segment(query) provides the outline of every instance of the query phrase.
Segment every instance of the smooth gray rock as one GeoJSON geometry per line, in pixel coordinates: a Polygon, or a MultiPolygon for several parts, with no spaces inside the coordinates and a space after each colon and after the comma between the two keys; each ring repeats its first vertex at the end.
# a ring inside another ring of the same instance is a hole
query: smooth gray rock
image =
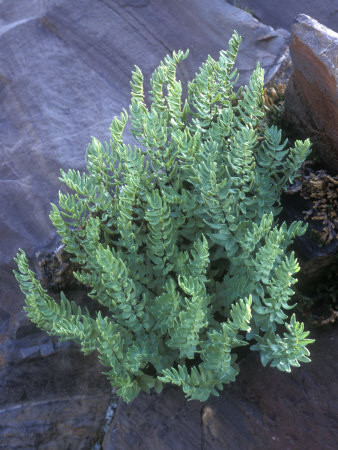
{"type": "Polygon", "coordinates": [[[337,0],[287,0],[279,1],[281,0],[228,0],[228,2],[242,8],[248,8],[257,19],[276,28],[281,27],[290,30],[294,17],[300,14],[307,14],[333,30],[338,31],[338,5],[337,0]]]}

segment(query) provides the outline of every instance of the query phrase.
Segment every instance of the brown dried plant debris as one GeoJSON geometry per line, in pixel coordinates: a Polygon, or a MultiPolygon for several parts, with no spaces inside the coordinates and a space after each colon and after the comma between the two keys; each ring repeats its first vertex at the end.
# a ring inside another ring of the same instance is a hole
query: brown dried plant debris
{"type": "Polygon", "coordinates": [[[338,176],[331,176],[324,170],[313,171],[308,165],[312,162],[308,161],[303,166],[300,177],[296,182],[287,192],[291,194],[298,192],[305,199],[311,201],[311,206],[309,210],[303,212],[305,220],[321,221],[322,227],[321,231],[314,230],[318,235],[324,244],[328,244],[334,239],[338,239],[338,176]]]}
{"type": "Polygon", "coordinates": [[[50,252],[40,252],[36,254],[37,260],[37,266],[36,268],[39,279],[44,288],[54,291],[59,291],[73,284],[78,284],[73,276],[73,271],[79,269],[78,265],[71,261],[71,255],[64,250],[64,245],[59,244],[55,250],[50,252]]]}
{"type": "Polygon", "coordinates": [[[320,326],[328,325],[332,323],[335,323],[338,318],[338,311],[333,309],[331,309],[331,312],[329,317],[325,319],[315,320],[313,322],[314,325],[322,325],[320,326]]]}
{"type": "Polygon", "coordinates": [[[283,128],[282,123],[282,118],[284,107],[286,84],[284,83],[279,83],[277,84],[270,84],[266,87],[264,89],[262,97],[264,104],[266,112],[266,117],[268,125],[277,125],[278,128],[283,128]]]}
{"type": "Polygon", "coordinates": [[[267,110],[269,110],[274,107],[278,107],[277,108],[281,107],[284,101],[285,92],[286,88],[286,84],[284,83],[280,83],[278,84],[270,85],[264,88],[263,95],[263,100],[267,110]]]}
{"type": "Polygon", "coordinates": [[[307,211],[303,211],[305,219],[311,218],[311,220],[321,221],[323,225],[323,229],[317,232],[323,242],[327,244],[335,238],[338,239],[338,176],[332,177],[323,170],[320,170],[316,172],[310,172],[309,175],[303,175],[303,187],[300,192],[303,198],[312,201],[312,208],[307,211]]]}

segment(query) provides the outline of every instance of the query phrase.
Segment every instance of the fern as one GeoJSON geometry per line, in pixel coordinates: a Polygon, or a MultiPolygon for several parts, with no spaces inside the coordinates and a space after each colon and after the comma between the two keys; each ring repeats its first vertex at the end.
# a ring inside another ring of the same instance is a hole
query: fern
{"type": "Polygon", "coordinates": [[[92,313],[69,301],[62,291],[58,301],[48,295],[30,269],[25,253],[21,250],[16,257],[18,269],[15,275],[26,298],[26,310],[29,318],[47,333],[79,342],[86,354],[97,350],[107,376],[123,400],[130,401],[142,391],[161,391],[163,383],[173,383],[181,387],[189,399],[206,400],[210,394],[218,395],[224,384],[234,381],[239,371],[236,361],[236,348],[247,345],[260,353],[263,365],[271,364],[284,372],[309,360],[307,347],[312,341],[293,315],[288,323],[288,311],[293,308],[292,289],[299,266],[294,255],[287,250],[294,237],[305,233],[305,228],[299,221],[289,225],[278,223],[281,195],[286,185],[294,180],[300,166],[309,153],[310,143],[298,141],[289,149],[286,141],[281,143],[281,131],[266,125],[262,97],[264,73],[258,64],[247,85],[236,92],[234,87],[237,77],[234,65],[241,39],[234,31],[227,51],[221,51],[218,61],[209,57],[188,87],[186,100],[182,101],[182,85],[176,78],[177,65],[189,55],[180,51],[166,57],[151,76],[150,107],[145,102],[142,71],[136,67],[132,74],[130,108],[112,121],[110,143],[104,145],[94,138],[86,151],[87,172],[61,171],[61,180],[71,193],[59,193],[59,206],[53,205],[50,218],[77,268],[73,276],[87,287],[89,298],[99,304],[92,313]],[[129,122],[136,143],[134,147],[124,144],[124,131],[129,122]],[[284,337],[277,333],[284,327],[284,337]]]}

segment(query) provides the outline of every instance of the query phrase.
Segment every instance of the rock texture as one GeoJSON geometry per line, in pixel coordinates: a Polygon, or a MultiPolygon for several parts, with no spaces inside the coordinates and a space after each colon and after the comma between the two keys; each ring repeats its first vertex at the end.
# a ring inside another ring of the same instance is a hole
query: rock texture
{"type": "Polygon", "coordinates": [[[228,0],[228,2],[251,12],[259,20],[276,28],[282,27],[289,30],[294,18],[299,14],[307,14],[331,29],[338,31],[338,5],[336,0],[301,0],[297,1],[291,0],[272,0],[268,1],[264,0],[228,0]]]}
{"type": "Polygon", "coordinates": [[[126,449],[149,450],[242,450],[271,449],[278,450],[311,449],[335,450],[338,438],[338,386],[336,382],[336,369],[334,361],[338,356],[338,337],[337,330],[332,330],[312,332],[318,340],[311,347],[312,364],[304,365],[288,374],[280,372],[275,369],[262,367],[256,354],[251,353],[241,362],[241,371],[236,383],[226,386],[220,397],[210,397],[208,402],[186,401],[181,391],[173,387],[166,388],[161,395],[142,395],[128,405],[121,402],[103,444],[103,450],[122,450],[126,449]]]}
{"type": "MultiPolygon", "coordinates": [[[[84,154],[91,135],[108,141],[111,119],[129,104],[130,73],[135,63],[141,68],[146,80],[167,52],[190,48],[190,56],[180,68],[179,75],[185,85],[209,53],[216,58],[220,49],[225,48],[234,28],[243,38],[238,64],[241,83],[246,82],[257,62],[261,60],[268,81],[284,59],[289,33],[262,24],[243,11],[233,7],[222,0],[170,0],[79,0],[75,2],[64,0],[3,0],[0,4],[0,186],[1,193],[0,222],[1,245],[0,250],[0,448],[31,448],[66,449],[87,448],[103,420],[110,388],[94,358],[82,357],[75,346],[60,345],[28,325],[22,312],[23,299],[12,274],[12,259],[19,247],[23,247],[36,267],[44,271],[44,264],[39,266],[37,255],[55,248],[57,241],[48,217],[51,202],[56,202],[59,187],[59,168],[83,169],[85,164],[84,154]]],[[[67,268],[55,261],[53,284],[47,276],[47,285],[56,290],[65,287],[58,277],[67,268]]],[[[80,295],[75,291],[66,294],[80,295]]]]}
{"type": "Polygon", "coordinates": [[[60,343],[39,330],[21,312],[11,317],[0,334],[0,449],[48,449],[89,449],[98,436],[99,431],[104,425],[104,420],[111,393],[110,383],[101,373],[103,369],[95,354],[85,357],[81,354],[77,345],[70,343],[60,343]]]}
{"type": "Polygon", "coordinates": [[[308,16],[302,14],[297,16],[292,27],[292,37],[290,45],[291,55],[294,69],[285,94],[285,111],[284,115],[286,122],[290,124],[293,130],[302,137],[307,136],[311,138],[323,161],[333,171],[338,171],[338,33],[327,28],[308,16]]]}

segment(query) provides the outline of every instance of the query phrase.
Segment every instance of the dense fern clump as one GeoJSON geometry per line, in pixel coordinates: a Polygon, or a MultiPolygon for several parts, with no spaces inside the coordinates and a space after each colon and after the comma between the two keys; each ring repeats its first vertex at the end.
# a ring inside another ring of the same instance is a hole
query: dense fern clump
{"type": "Polygon", "coordinates": [[[105,307],[93,314],[68,300],[63,292],[58,303],[43,289],[30,269],[24,252],[20,250],[16,259],[19,269],[15,274],[26,297],[26,309],[29,318],[47,333],[80,343],[85,354],[97,350],[113,386],[124,400],[130,401],[142,390],[161,389],[164,382],[180,385],[188,398],[204,401],[212,394],[217,395],[223,384],[233,381],[238,373],[235,348],[249,344],[260,353],[262,363],[289,372],[291,367],[309,361],[306,345],[312,342],[293,314],[288,320],[294,275],[299,269],[295,256],[286,250],[294,237],[306,231],[301,222],[277,224],[281,194],[287,183],[291,183],[309,152],[310,142],[296,141],[294,148],[287,148],[287,142],[281,142],[281,132],[274,126],[266,126],[262,97],[264,73],[258,64],[247,86],[235,92],[236,71],[234,65],[241,38],[234,32],[227,51],[221,51],[218,62],[209,56],[188,88],[187,98],[182,106],[180,82],[176,80],[176,67],[188,54],[181,51],[165,58],[151,76],[150,107],[144,101],[142,72],[136,67],[132,75],[130,112],[124,111],[112,121],[110,146],[94,138],[86,151],[87,171],[83,173],[73,170],[61,171],[61,179],[73,194],[59,194],[59,206],[52,205],[51,219],[79,270],[74,273],[75,278],[88,288],[90,298],[105,307]],[[123,142],[123,131],[129,119],[137,145],[133,148],[123,142]]]}

